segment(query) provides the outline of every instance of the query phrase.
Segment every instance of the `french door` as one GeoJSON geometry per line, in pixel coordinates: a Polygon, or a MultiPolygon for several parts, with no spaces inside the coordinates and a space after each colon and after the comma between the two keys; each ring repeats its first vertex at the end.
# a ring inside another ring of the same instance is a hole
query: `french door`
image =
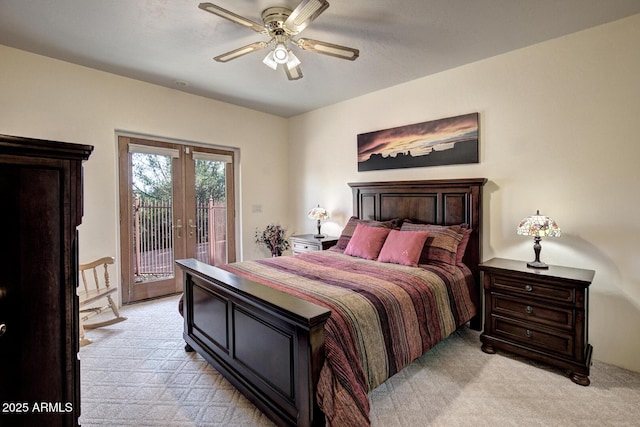
{"type": "Polygon", "coordinates": [[[122,297],[123,304],[180,292],[183,287],[180,270],[176,271],[174,260],[185,258],[195,258],[208,264],[217,265],[235,261],[234,166],[234,151],[229,151],[121,136],[118,140],[119,148],[119,177],[122,297]]]}

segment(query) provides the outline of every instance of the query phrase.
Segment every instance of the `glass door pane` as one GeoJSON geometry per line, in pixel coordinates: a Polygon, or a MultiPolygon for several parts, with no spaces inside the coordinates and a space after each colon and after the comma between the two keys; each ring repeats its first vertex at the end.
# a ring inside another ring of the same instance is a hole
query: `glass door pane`
{"type": "Polygon", "coordinates": [[[213,265],[219,265],[227,263],[227,219],[226,168],[226,161],[203,159],[194,153],[194,163],[195,206],[196,258],[201,261],[213,265]]]}
{"type": "Polygon", "coordinates": [[[135,283],[149,282],[174,278],[173,202],[172,157],[164,155],[133,152],[132,157],[133,230],[134,248],[134,277],[135,283]]]}

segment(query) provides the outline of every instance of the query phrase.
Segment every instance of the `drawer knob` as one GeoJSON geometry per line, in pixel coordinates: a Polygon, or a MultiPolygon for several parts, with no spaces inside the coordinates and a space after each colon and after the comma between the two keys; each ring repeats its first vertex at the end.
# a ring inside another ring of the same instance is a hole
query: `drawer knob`
{"type": "Polygon", "coordinates": [[[529,306],[527,306],[526,309],[526,313],[531,314],[533,311],[533,307],[529,306]]]}
{"type": "Polygon", "coordinates": [[[530,338],[532,335],[532,331],[527,329],[525,332],[526,337],[530,338]]]}
{"type": "Polygon", "coordinates": [[[533,287],[529,284],[528,283],[525,287],[525,290],[529,292],[531,292],[533,289],[533,287]]]}

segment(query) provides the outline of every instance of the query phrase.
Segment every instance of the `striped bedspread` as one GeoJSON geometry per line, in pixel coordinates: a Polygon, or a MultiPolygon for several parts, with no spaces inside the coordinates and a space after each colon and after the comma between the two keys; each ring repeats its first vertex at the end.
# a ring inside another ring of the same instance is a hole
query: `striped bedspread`
{"type": "Polygon", "coordinates": [[[318,402],[329,426],[370,426],[368,393],[450,334],[476,314],[476,307],[471,296],[472,279],[469,270],[448,265],[424,265],[418,268],[366,260],[345,255],[336,249],[225,265],[220,268],[299,297],[330,309],[332,313],[325,326],[326,360],[321,371],[317,394],[318,402]]]}

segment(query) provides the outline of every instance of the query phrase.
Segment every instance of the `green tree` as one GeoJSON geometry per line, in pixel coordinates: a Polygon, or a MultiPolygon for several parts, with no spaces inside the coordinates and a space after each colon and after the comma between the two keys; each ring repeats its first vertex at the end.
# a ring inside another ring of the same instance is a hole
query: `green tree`
{"type": "Polygon", "coordinates": [[[210,197],[216,202],[222,202],[226,200],[226,192],[225,194],[226,184],[225,163],[220,161],[196,160],[195,165],[196,204],[202,204],[207,203],[210,197]]]}
{"type": "Polygon", "coordinates": [[[140,153],[132,153],[132,166],[133,194],[142,200],[172,200],[172,159],[168,156],[140,153]]]}
{"type": "MultiPolygon", "coordinates": [[[[139,153],[132,153],[133,169],[133,194],[143,200],[172,200],[172,160],[169,156],[139,153]]],[[[195,178],[196,200],[197,204],[207,204],[210,197],[216,202],[224,202],[226,198],[225,163],[220,161],[195,160],[195,178]]]]}

